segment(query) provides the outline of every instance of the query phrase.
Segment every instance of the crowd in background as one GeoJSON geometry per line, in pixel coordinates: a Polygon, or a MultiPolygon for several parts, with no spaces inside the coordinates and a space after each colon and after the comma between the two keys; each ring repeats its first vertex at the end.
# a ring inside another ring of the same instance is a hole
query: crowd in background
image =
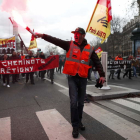
{"type": "Polygon", "coordinates": [[[110,70],[109,79],[115,79],[114,76],[118,77],[117,78],[117,79],[121,79],[120,77],[120,73],[123,72],[123,78],[127,77],[126,76],[130,79],[132,79],[132,76],[137,78],[138,76],[139,73],[140,75],[140,62],[137,58],[132,56],[133,55],[129,55],[127,58],[123,58],[119,53],[115,58],[113,57],[109,57],[109,60],[130,60],[131,62],[131,64],[129,65],[124,65],[124,67],[122,70],[121,68],[115,69],[110,70]]]}
{"type": "MultiPolygon", "coordinates": [[[[20,80],[20,78],[26,78],[26,81],[24,82],[28,83],[30,79],[30,83],[33,85],[35,84],[34,79],[35,76],[41,79],[41,80],[45,80],[45,74],[47,74],[47,77],[51,79],[51,83],[53,84],[54,74],[54,69],[49,69],[51,70],[46,70],[33,72],[17,74],[0,74],[0,79],[4,80],[3,81],[3,86],[11,87],[10,86],[10,78],[12,79],[12,83],[14,84],[20,80]]],[[[126,59],[129,60],[131,60],[131,65],[127,65],[122,69],[112,69],[110,70],[109,79],[116,79],[113,77],[117,77],[117,79],[121,79],[120,74],[123,73],[123,78],[128,77],[130,80],[132,77],[132,76],[137,78],[139,73],[137,73],[138,69],[140,72],[140,62],[136,58],[131,55],[126,59]]],[[[21,52],[17,52],[13,51],[12,55],[10,56],[6,54],[2,55],[0,55],[0,61],[12,60],[25,59],[39,58],[44,59],[48,58],[48,57],[53,55],[53,53],[51,51],[49,56],[45,56],[43,52],[38,52],[34,54],[32,51],[28,51],[28,54],[26,55],[25,56],[21,50],[21,52]]],[[[88,71],[88,81],[89,81],[93,80],[91,78],[92,71],[93,73],[96,81],[97,81],[99,77],[98,73],[94,65],[94,61],[93,63],[91,59],[89,64],[91,67],[88,71]]],[[[56,68],[56,72],[61,74],[64,66],[66,57],[64,56],[59,56],[59,66],[60,67],[56,68]]],[[[125,59],[123,59],[121,55],[119,53],[115,58],[111,57],[109,57],[109,60],[127,60],[125,59]]]]}
{"type": "MultiPolygon", "coordinates": [[[[40,71],[32,72],[17,74],[0,74],[0,79],[4,80],[3,81],[3,86],[11,87],[10,86],[10,79],[11,79],[13,84],[14,84],[20,80],[20,78],[26,78],[26,83],[28,83],[30,79],[30,82],[33,86],[35,83],[34,78],[35,76],[41,79],[41,80],[45,80],[45,75],[47,71],[47,77],[51,79],[51,83],[53,84],[54,74],[54,69],[48,69],[50,70],[46,70],[40,71]]],[[[38,58],[45,59],[49,57],[50,56],[53,56],[53,54],[51,51],[50,54],[51,55],[47,56],[45,56],[43,52],[38,52],[34,54],[32,51],[28,51],[28,54],[27,55],[23,54],[22,50],[21,52],[15,52],[14,50],[11,56],[6,54],[2,55],[0,55],[0,61],[13,60],[30,59],[38,58]]],[[[60,56],[59,59],[59,66],[60,67],[56,68],[56,72],[60,72],[61,73],[62,71],[62,67],[64,67],[65,60],[65,56],[60,56]]]]}

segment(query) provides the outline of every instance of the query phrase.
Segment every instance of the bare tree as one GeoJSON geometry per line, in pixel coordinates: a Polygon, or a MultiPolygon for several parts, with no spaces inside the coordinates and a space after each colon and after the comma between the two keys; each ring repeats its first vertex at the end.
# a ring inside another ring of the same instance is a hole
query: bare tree
{"type": "Polygon", "coordinates": [[[133,0],[131,4],[131,8],[134,8],[134,10],[137,6],[138,8],[138,14],[140,17],[140,0],[133,0]]]}
{"type": "Polygon", "coordinates": [[[93,38],[93,40],[89,42],[90,45],[96,47],[94,48],[98,47],[101,41],[101,38],[97,37],[96,36],[94,40],[93,38]]]}
{"type": "MultiPolygon", "coordinates": [[[[57,55],[61,54],[60,49],[58,46],[54,46],[50,44],[46,46],[45,49],[45,53],[48,57],[49,56],[51,52],[55,55],[57,55]]],[[[62,51],[62,50],[61,49],[61,51],[62,51]]]]}
{"type": "Polygon", "coordinates": [[[111,22],[111,34],[109,40],[108,38],[108,43],[111,47],[112,45],[113,57],[114,55],[115,49],[114,51],[115,46],[120,46],[122,42],[122,40],[121,33],[124,25],[124,21],[126,21],[118,16],[113,16],[113,18],[111,22]]]}

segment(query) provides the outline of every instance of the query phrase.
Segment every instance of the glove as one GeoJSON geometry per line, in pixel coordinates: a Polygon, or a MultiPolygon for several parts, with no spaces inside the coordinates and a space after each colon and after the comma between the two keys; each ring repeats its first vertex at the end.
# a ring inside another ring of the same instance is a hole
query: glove
{"type": "Polygon", "coordinates": [[[98,87],[102,88],[104,86],[100,83],[99,82],[99,78],[98,80],[97,78],[95,87],[98,88],[98,87]]]}

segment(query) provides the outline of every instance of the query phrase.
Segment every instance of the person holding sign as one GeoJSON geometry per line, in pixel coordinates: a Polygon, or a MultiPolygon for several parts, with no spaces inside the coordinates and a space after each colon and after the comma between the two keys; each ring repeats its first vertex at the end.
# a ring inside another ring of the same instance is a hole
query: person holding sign
{"type": "MultiPolygon", "coordinates": [[[[118,69],[117,70],[115,74],[117,74],[117,79],[122,79],[120,77],[121,69],[120,68],[118,69]]],[[[119,55],[115,57],[115,60],[123,60],[122,56],[119,54],[117,54],[119,55]]]]}
{"type": "Polygon", "coordinates": [[[85,36],[86,34],[84,29],[79,27],[74,31],[70,32],[74,34],[74,41],[67,41],[56,38],[46,34],[35,34],[39,37],[40,37],[45,40],[58,46],[67,51],[66,55],[66,59],[63,71],[63,73],[68,75],[69,92],[70,100],[71,120],[72,125],[73,129],[72,136],[75,138],[77,138],[79,134],[79,129],[84,130],[85,130],[85,126],[82,123],[82,117],[84,104],[84,100],[86,92],[87,79],[88,75],[88,69],[90,68],[89,63],[90,59],[94,62],[95,66],[99,73],[100,77],[99,83],[100,82],[102,85],[105,81],[105,74],[103,70],[103,68],[97,55],[94,50],[94,48],[90,46],[85,38],[85,36]]]}

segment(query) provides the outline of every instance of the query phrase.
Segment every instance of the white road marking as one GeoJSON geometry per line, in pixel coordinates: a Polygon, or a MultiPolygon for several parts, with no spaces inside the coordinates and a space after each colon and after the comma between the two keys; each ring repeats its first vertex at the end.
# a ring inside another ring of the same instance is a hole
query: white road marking
{"type": "Polygon", "coordinates": [[[125,138],[125,139],[132,140],[139,140],[140,138],[140,127],[120,117],[96,105],[91,103],[87,103],[84,108],[84,112],[86,113],[101,123],[117,133],[118,134],[125,138]]]}
{"type": "Polygon", "coordinates": [[[121,99],[113,99],[115,100],[110,100],[112,101],[119,104],[127,107],[133,109],[137,111],[140,111],[140,105],[132,102],[130,101],[125,100],[121,99]]]}
{"type": "MultiPolygon", "coordinates": [[[[37,117],[39,118],[40,122],[42,125],[47,135],[50,140],[75,140],[72,136],[72,127],[68,121],[55,109],[50,109],[52,110],[48,110],[36,112],[37,117]]],[[[85,138],[81,135],[80,134],[78,140],[85,140],[85,138]]]]}
{"type": "Polygon", "coordinates": [[[130,100],[140,103],[140,98],[127,98],[130,100]]]}
{"type": "Polygon", "coordinates": [[[11,140],[11,122],[10,117],[5,117],[7,118],[0,118],[0,140],[11,140]]]}
{"type": "MultiPolygon", "coordinates": [[[[69,88],[60,84],[56,82],[53,83],[63,88],[68,90],[69,88]]],[[[47,80],[51,82],[51,80],[47,78],[44,78],[47,80]]]]}

